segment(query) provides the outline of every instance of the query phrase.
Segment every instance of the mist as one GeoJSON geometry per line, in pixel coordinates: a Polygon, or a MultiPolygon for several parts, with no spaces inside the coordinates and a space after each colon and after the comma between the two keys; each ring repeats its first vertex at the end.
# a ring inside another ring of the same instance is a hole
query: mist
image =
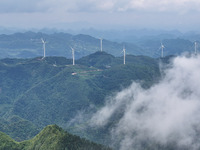
{"type": "Polygon", "coordinates": [[[152,149],[160,148],[187,149],[194,150],[200,148],[200,74],[200,55],[196,56],[179,56],[173,59],[167,69],[163,70],[163,74],[162,78],[159,82],[148,89],[143,89],[139,83],[134,83],[129,87],[116,94],[112,97],[108,98],[104,106],[94,114],[90,121],[92,126],[96,126],[100,128],[105,126],[114,120],[117,124],[113,127],[110,132],[113,144],[118,146],[120,150],[128,150],[134,149],[139,150],[149,146],[152,149]]]}

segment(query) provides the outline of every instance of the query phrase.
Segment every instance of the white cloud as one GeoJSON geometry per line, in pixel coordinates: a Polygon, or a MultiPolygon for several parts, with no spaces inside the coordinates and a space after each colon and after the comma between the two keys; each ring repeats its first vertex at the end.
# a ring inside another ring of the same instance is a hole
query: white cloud
{"type": "MultiPolygon", "coordinates": [[[[200,1],[196,0],[161,0],[122,0],[124,1],[118,0],[84,0],[86,1],[76,0],[72,1],[66,0],[59,0],[55,2],[52,2],[53,6],[52,8],[57,5],[58,6],[62,8],[62,6],[65,6],[66,11],[67,10],[86,11],[84,12],[93,11],[109,11],[116,12],[120,10],[127,11],[136,11],[155,12],[172,12],[170,11],[177,12],[183,11],[185,12],[192,11],[194,10],[199,11],[200,1]]],[[[50,2],[48,1],[47,5],[50,2]]]]}
{"type": "Polygon", "coordinates": [[[109,122],[113,115],[119,114],[119,109],[123,114],[115,128],[113,128],[112,133],[113,137],[121,137],[121,150],[138,149],[142,149],[142,142],[146,141],[158,143],[162,145],[171,144],[178,146],[175,148],[180,149],[184,147],[195,150],[200,146],[200,142],[198,133],[200,132],[200,78],[200,56],[188,58],[189,57],[182,56],[174,59],[172,68],[165,70],[165,76],[160,82],[149,89],[142,89],[138,83],[134,83],[128,88],[120,92],[114,97],[109,100],[106,105],[95,114],[91,120],[92,124],[96,126],[104,126],[109,122]]]}
{"type": "MultiPolygon", "coordinates": [[[[77,22],[84,22],[88,24],[87,27],[104,28],[110,26],[110,28],[117,26],[121,26],[137,28],[159,28],[159,27],[167,29],[167,30],[177,28],[186,29],[198,29],[199,24],[200,24],[198,19],[199,15],[200,7],[200,0],[122,0],[63,0],[0,0],[0,17],[1,21],[0,26],[25,27],[33,27],[37,26],[44,27],[54,26],[55,24],[59,24],[77,22]],[[42,20],[40,16],[44,16],[42,20]],[[20,18],[18,22],[17,18],[20,18]]],[[[85,28],[81,23],[79,28],[85,28]]]]}
{"type": "Polygon", "coordinates": [[[101,12],[108,11],[116,12],[119,11],[137,11],[158,12],[169,12],[173,11],[178,12],[184,10],[185,12],[192,11],[194,10],[199,11],[200,1],[196,0],[122,0],[124,1],[118,0],[65,0],[28,0],[30,1],[24,0],[1,0],[0,3],[1,12],[24,12],[45,11],[73,11],[78,12],[103,11],[101,12]]]}

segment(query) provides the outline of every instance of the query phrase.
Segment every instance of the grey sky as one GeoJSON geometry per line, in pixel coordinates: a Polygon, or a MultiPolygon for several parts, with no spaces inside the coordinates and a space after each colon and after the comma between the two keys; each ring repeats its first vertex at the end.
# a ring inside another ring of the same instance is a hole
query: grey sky
{"type": "Polygon", "coordinates": [[[113,27],[113,28],[121,26],[123,27],[144,28],[156,28],[173,29],[177,28],[186,29],[190,30],[197,29],[200,24],[199,18],[200,16],[200,0],[0,0],[0,17],[1,21],[0,26],[19,27],[24,27],[28,28],[33,27],[37,28],[40,27],[69,27],[73,25],[79,26],[81,28],[91,27],[102,28],[106,27],[110,28],[113,27]]]}

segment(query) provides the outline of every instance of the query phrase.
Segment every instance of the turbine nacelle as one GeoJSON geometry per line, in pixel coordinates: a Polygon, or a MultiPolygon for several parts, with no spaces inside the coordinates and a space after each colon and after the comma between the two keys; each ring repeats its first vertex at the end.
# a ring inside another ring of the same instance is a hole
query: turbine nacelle
{"type": "Polygon", "coordinates": [[[41,38],[42,43],[44,44],[48,43],[47,42],[45,39],[41,38]]]}

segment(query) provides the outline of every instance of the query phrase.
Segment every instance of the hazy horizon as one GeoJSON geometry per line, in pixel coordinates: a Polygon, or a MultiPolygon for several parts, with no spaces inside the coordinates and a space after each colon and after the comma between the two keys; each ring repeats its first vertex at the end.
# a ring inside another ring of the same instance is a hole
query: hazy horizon
{"type": "Polygon", "coordinates": [[[100,30],[121,29],[121,30],[130,29],[144,29],[142,28],[161,30],[178,30],[183,32],[190,31],[198,30],[198,26],[200,25],[200,21],[197,19],[200,15],[200,10],[198,9],[200,5],[200,1],[196,0],[165,0],[161,1],[157,0],[127,0],[123,1],[117,0],[88,0],[84,1],[76,0],[28,0],[30,1],[22,0],[0,0],[0,17],[1,21],[0,26],[2,27],[11,28],[30,29],[34,28],[38,29],[47,28],[52,28],[69,30],[70,29],[74,30],[87,29],[92,28],[100,30]]]}

